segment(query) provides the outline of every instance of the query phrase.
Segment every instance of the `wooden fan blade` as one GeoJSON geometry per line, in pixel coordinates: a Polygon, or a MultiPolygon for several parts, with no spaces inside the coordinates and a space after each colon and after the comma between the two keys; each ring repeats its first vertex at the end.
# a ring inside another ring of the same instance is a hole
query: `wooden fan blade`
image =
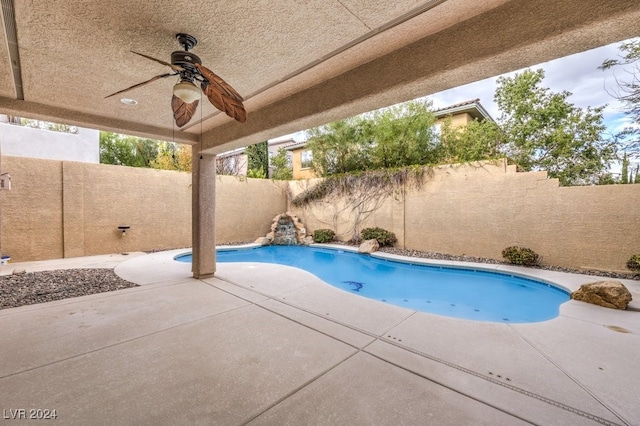
{"type": "Polygon", "coordinates": [[[201,85],[203,91],[213,105],[218,109],[224,112],[229,116],[242,123],[246,122],[247,114],[242,102],[243,98],[227,83],[221,78],[206,68],[196,63],[196,67],[207,81],[201,85]]]}
{"type": "Polygon", "coordinates": [[[203,83],[202,86],[203,91],[211,103],[217,108],[236,120],[242,123],[246,122],[247,114],[242,102],[227,96],[219,91],[218,88],[209,84],[203,83]]]}
{"type": "Polygon", "coordinates": [[[111,94],[107,96],[105,96],[105,99],[128,91],[144,85],[152,82],[159,79],[164,78],[171,76],[176,75],[175,73],[168,73],[164,74],[158,75],[148,80],[134,85],[127,88],[111,94]]]}
{"type": "Polygon", "coordinates": [[[196,110],[200,100],[196,100],[190,104],[186,103],[181,99],[177,96],[173,95],[171,102],[172,109],[174,114],[174,118],[177,126],[182,127],[190,121],[194,114],[196,110]]]}
{"type": "Polygon", "coordinates": [[[170,67],[175,71],[183,71],[185,70],[181,67],[159,59],[148,56],[148,55],[133,51],[130,51],[133,53],[148,59],[159,63],[170,67]]]}
{"type": "Polygon", "coordinates": [[[194,64],[204,78],[209,81],[209,84],[215,86],[219,92],[223,93],[228,97],[232,98],[242,103],[243,99],[233,87],[226,82],[220,77],[207,68],[199,64],[194,64]]]}

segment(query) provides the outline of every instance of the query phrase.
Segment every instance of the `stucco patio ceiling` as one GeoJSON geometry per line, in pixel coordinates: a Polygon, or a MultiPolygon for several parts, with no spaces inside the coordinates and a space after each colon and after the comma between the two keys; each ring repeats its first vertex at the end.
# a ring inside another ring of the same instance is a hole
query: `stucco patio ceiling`
{"type": "Polygon", "coordinates": [[[0,47],[0,112],[155,138],[197,144],[202,139],[202,149],[212,153],[254,143],[349,116],[638,35],[640,4],[637,0],[472,0],[448,0],[214,1],[155,0],[139,1],[83,1],[2,0],[3,25],[0,47]],[[139,102],[134,107],[121,104],[119,95],[105,100],[104,96],[167,71],[164,66],[132,54],[130,49],[169,61],[170,52],[180,49],[174,34],[181,32],[192,34],[200,41],[193,51],[202,58],[203,63],[231,84],[246,100],[247,124],[237,123],[204,101],[191,122],[182,129],[174,128],[170,103],[173,78],[162,79],[125,94],[139,102]]]}

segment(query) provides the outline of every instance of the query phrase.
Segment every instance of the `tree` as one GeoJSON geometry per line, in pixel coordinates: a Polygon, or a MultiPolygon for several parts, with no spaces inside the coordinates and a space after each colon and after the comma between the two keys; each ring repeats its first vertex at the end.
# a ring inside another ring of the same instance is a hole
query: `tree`
{"type": "Polygon", "coordinates": [[[108,132],[100,132],[100,162],[104,164],[122,165],[136,167],[151,167],[151,163],[156,157],[158,153],[158,141],[148,139],[122,135],[108,132]]]}
{"type": "Polygon", "coordinates": [[[216,158],[216,173],[220,175],[233,175],[238,176],[246,164],[245,160],[239,152],[234,154],[229,154],[218,156],[216,158]]]}
{"type": "Polygon", "coordinates": [[[363,128],[364,139],[369,143],[370,159],[373,168],[395,168],[412,165],[434,164],[440,160],[439,146],[434,127],[436,120],[430,109],[432,103],[428,100],[408,102],[391,107],[375,111],[370,119],[366,119],[363,128]]]}
{"type": "Polygon", "coordinates": [[[368,142],[364,139],[362,127],[364,122],[361,117],[352,117],[308,130],[309,136],[306,146],[312,153],[313,161],[312,165],[314,170],[318,175],[323,176],[365,170],[370,167],[367,149],[368,142]]]}
{"type": "Polygon", "coordinates": [[[446,118],[441,125],[440,136],[442,147],[442,161],[451,164],[478,161],[497,158],[502,156],[501,148],[505,141],[505,135],[496,123],[490,120],[484,120],[482,121],[474,120],[470,122],[465,126],[453,127],[450,118],[446,118]]]}
{"type": "Polygon", "coordinates": [[[625,151],[622,162],[621,175],[621,182],[622,184],[626,184],[631,183],[631,180],[629,176],[629,159],[628,161],[627,153],[625,151]]]}
{"type": "Polygon", "coordinates": [[[624,112],[631,120],[632,124],[628,125],[620,132],[616,135],[620,141],[621,148],[630,153],[630,157],[636,160],[640,159],[640,37],[623,42],[619,47],[619,59],[606,59],[599,68],[605,70],[619,68],[623,68],[624,72],[622,77],[616,76],[617,89],[613,91],[612,95],[623,104],[624,112]]]}
{"type": "Polygon", "coordinates": [[[568,102],[569,92],[554,93],[540,85],[545,75],[542,69],[534,71],[527,70],[512,77],[500,77],[494,98],[502,113],[499,122],[506,136],[505,154],[523,170],[547,170],[549,177],[560,179],[561,185],[571,185],[593,183],[608,167],[615,158],[615,142],[604,140],[602,135],[605,128],[603,122],[602,107],[581,109],[568,102]]]}
{"type": "Polygon", "coordinates": [[[156,158],[150,162],[151,168],[167,170],[191,171],[192,167],[192,151],[191,146],[183,144],[178,144],[171,142],[160,142],[158,145],[158,150],[156,158]]]}
{"type": "Polygon", "coordinates": [[[383,168],[393,168],[406,166],[436,163],[439,159],[439,144],[434,130],[435,118],[430,109],[430,101],[413,101],[359,116],[335,122],[310,130],[307,146],[313,153],[313,167],[317,174],[323,176],[383,168]]]}
{"type": "Polygon", "coordinates": [[[292,171],[290,167],[286,149],[280,148],[277,155],[272,158],[272,164],[275,168],[273,175],[273,179],[280,180],[288,180],[292,179],[292,171]]]}
{"type": "Polygon", "coordinates": [[[246,148],[245,152],[247,156],[247,175],[256,178],[265,178],[268,176],[269,166],[269,159],[268,142],[266,141],[249,146],[246,148]]]}
{"type": "MultiPolygon", "coordinates": [[[[618,90],[614,93],[614,97],[622,102],[625,106],[625,113],[629,115],[636,124],[640,125],[640,37],[623,42],[619,47],[620,55],[619,59],[606,59],[599,68],[605,70],[630,65],[634,66],[626,69],[627,78],[623,79],[616,79],[618,90]]],[[[634,131],[638,135],[640,129],[636,128],[634,131]]]]}
{"type": "Polygon", "coordinates": [[[25,118],[12,116],[8,116],[10,122],[26,127],[49,130],[59,132],[77,134],[78,132],[78,127],[70,125],[63,124],[25,118]]]}

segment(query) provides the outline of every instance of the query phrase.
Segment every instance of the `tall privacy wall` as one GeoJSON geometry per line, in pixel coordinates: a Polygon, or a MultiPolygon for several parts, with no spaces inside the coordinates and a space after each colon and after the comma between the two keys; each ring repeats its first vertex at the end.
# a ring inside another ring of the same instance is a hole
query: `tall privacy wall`
{"type": "MultiPolygon", "coordinates": [[[[0,246],[3,254],[9,254],[14,262],[135,251],[144,251],[191,246],[191,173],[72,162],[66,162],[2,156],[2,172],[8,172],[12,179],[12,190],[0,192],[0,246]],[[117,227],[122,225],[131,226],[124,237],[117,227]]],[[[269,180],[249,179],[242,180],[228,176],[218,176],[216,184],[216,235],[218,244],[252,240],[268,232],[273,217],[286,210],[286,196],[280,186],[269,180]]]]}
{"type": "MultiPolygon", "coordinates": [[[[515,167],[501,162],[497,164],[443,166],[436,168],[420,190],[407,192],[406,196],[387,200],[365,220],[360,224],[360,228],[378,226],[394,232],[398,238],[397,246],[416,250],[501,259],[501,252],[506,246],[516,245],[528,247],[540,254],[544,264],[570,267],[625,271],[626,260],[633,254],[640,253],[640,184],[575,187],[559,187],[557,180],[548,178],[545,172],[516,173],[515,167]]],[[[355,216],[343,209],[344,201],[317,204],[303,209],[290,208],[306,225],[309,232],[321,228],[336,228],[343,239],[349,239],[355,216]]],[[[291,182],[294,195],[315,181],[291,182]]]]}

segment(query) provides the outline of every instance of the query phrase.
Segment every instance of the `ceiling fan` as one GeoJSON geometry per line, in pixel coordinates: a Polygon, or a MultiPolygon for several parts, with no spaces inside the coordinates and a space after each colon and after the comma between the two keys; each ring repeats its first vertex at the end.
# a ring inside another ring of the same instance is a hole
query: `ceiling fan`
{"type": "Polygon", "coordinates": [[[173,88],[173,96],[171,102],[174,118],[177,126],[182,127],[190,121],[196,110],[203,92],[214,106],[239,122],[245,122],[247,115],[243,105],[243,98],[225,81],[203,65],[201,59],[196,55],[189,52],[197,43],[197,39],[189,34],[180,33],[175,36],[185,51],[172,51],[170,63],[135,51],[131,52],[148,59],[170,67],[174,71],[155,76],[148,80],[111,94],[104,98],[108,98],[128,91],[152,82],[159,79],[174,76],[179,76],[179,81],[173,88]]]}

